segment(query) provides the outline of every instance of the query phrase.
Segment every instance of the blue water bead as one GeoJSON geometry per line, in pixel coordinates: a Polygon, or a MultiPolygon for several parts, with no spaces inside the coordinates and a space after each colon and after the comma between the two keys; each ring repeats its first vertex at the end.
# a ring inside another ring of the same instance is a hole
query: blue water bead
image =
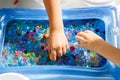
{"type": "Polygon", "coordinates": [[[26,33],[26,31],[22,31],[22,35],[25,35],[26,33]]]}
{"type": "Polygon", "coordinates": [[[31,65],[37,65],[35,61],[34,63],[34,59],[30,59],[29,61],[31,65]]]}
{"type": "Polygon", "coordinates": [[[72,42],[71,38],[68,38],[68,42],[72,42]]]}
{"type": "Polygon", "coordinates": [[[72,55],[67,55],[66,58],[68,58],[68,61],[64,64],[68,65],[72,65],[73,66],[75,62],[75,57],[72,55]]]}
{"type": "Polygon", "coordinates": [[[48,39],[44,39],[44,43],[48,43],[48,39]]]}
{"type": "Polygon", "coordinates": [[[66,55],[74,54],[73,50],[72,53],[69,48],[66,53],[66,55]]]}
{"type": "Polygon", "coordinates": [[[56,62],[55,65],[64,65],[64,63],[60,62],[56,62]]]}
{"type": "Polygon", "coordinates": [[[16,49],[18,49],[19,50],[21,46],[18,44],[17,46],[16,44],[16,49]]]}
{"type": "Polygon", "coordinates": [[[54,61],[49,61],[45,64],[50,65],[55,65],[57,63],[54,61]]]}
{"type": "Polygon", "coordinates": [[[47,60],[46,58],[40,58],[39,61],[40,62],[43,64],[46,64],[47,60]]]}
{"type": "Polygon", "coordinates": [[[72,43],[76,42],[76,38],[75,37],[71,37],[72,43]]]}
{"type": "Polygon", "coordinates": [[[81,26],[80,31],[84,31],[87,30],[86,26],[85,25],[81,25],[80,28],[81,26]]]}
{"type": "Polygon", "coordinates": [[[83,50],[79,49],[81,48],[77,48],[74,50],[75,54],[78,54],[76,55],[83,53],[83,50]]]}
{"type": "Polygon", "coordinates": [[[39,34],[45,34],[47,32],[46,29],[42,29],[44,28],[40,29],[39,34]]]}
{"type": "Polygon", "coordinates": [[[84,66],[85,64],[85,62],[83,60],[79,60],[78,65],[80,66],[84,66]]]}
{"type": "Polygon", "coordinates": [[[15,62],[13,60],[14,58],[13,54],[9,54],[7,57],[8,62],[12,64],[15,62]]]}
{"type": "Polygon", "coordinates": [[[87,62],[86,65],[86,67],[94,67],[94,62],[87,62]]]}
{"type": "Polygon", "coordinates": [[[68,32],[68,28],[64,27],[64,31],[65,33],[68,32]]]}
{"type": "Polygon", "coordinates": [[[75,59],[71,59],[67,62],[67,66],[68,65],[74,66],[75,65],[74,62],[75,64],[75,59]]]}
{"type": "Polygon", "coordinates": [[[71,28],[66,28],[65,31],[66,32],[70,33],[71,32],[71,28]]]}
{"type": "Polygon", "coordinates": [[[76,36],[76,34],[75,30],[72,30],[71,34],[72,32],[72,37],[75,36],[76,36]]]}
{"type": "Polygon", "coordinates": [[[18,59],[18,64],[19,66],[23,66],[24,64],[23,65],[22,60],[19,61],[18,59]]]}
{"type": "Polygon", "coordinates": [[[82,55],[81,59],[85,62],[86,62],[86,56],[84,55],[82,55]]]}
{"type": "Polygon", "coordinates": [[[78,45],[83,43],[79,41],[75,41],[73,44],[77,49],[78,47],[78,45]]]}

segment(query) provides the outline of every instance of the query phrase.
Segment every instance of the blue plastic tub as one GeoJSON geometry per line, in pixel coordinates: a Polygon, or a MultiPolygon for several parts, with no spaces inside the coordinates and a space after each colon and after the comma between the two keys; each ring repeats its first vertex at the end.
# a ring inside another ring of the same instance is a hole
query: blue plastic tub
{"type": "Polygon", "coordinates": [[[44,36],[44,34],[49,33],[49,24],[47,14],[45,10],[22,9],[1,9],[0,12],[0,28],[1,32],[0,41],[0,73],[13,72],[21,73],[22,74],[27,76],[32,80],[62,80],[60,79],[69,80],[94,80],[92,79],[99,80],[120,80],[120,68],[114,64],[97,53],[94,52],[83,48],[76,48],[76,44],[78,44],[79,43],[75,40],[75,36],[76,38],[78,32],[86,30],[91,30],[100,36],[106,41],[112,45],[119,48],[120,46],[119,32],[120,28],[119,26],[117,12],[115,7],[107,6],[105,7],[94,7],[90,8],[74,9],[69,9],[63,10],[63,20],[65,28],[64,28],[66,36],[67,36],[69,44],[69,49],[66,55],[62,57],[57,59],[58,60],[54,62],[49,59],[47,48],[47,43],[48,39],[44,36]]]}

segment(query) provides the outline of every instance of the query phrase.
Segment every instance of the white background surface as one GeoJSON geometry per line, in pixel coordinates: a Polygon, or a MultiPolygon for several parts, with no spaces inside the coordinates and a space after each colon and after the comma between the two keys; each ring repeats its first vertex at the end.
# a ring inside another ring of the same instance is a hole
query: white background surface
{"type": "MultiPolygon", "coordinates": [[[[83,7],[92,6],[107,5],[118,5],[119,4],[120,6],[120,0],[60,0],[61,2],[62,8],[76,8],[83,7]]],[[[43,0],[19,0],[18,4],[17,5],[13,5],[14,0],[0,0],[0,8],[44,8],[43,0]]]]}
{"type": "Polygon", "coordinates": [[[0,75],[0,80],[29,80],[28,77],[25,76],[21,74],[15,73],[5,73],[0,75]]]}

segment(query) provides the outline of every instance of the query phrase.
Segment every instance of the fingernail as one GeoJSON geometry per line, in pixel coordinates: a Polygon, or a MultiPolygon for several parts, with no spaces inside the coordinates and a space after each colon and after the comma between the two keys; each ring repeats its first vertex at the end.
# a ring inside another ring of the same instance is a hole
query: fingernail
{"type": "Polygon", "coordinates": [[[50,55],[50,60],[55,61],[56,61],[56,57],[51,54],[50,55]]]}
{"type": "Polygon", "coordinates": [[[52,56],[51,53],[49,57],[50,59],[51,60],[52,60],[52,56]]]}

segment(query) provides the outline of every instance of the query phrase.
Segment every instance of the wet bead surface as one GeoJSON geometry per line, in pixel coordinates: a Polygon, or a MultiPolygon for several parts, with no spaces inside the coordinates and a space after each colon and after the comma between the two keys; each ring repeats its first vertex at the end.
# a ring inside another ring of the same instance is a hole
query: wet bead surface
{"type": "Polygon", "coordinates": [[[6,27],[4,45],[2,53],[2,61],[4,65],[4,66],[8,67],[13,66],[31,66],[50,65],[61,65],[65,66],[66,65],[73,66],[92,67],[101,67],[105,65],[106,61],[106,59],[94,52],[83,48],[77,48],[76,45],[82,43],[76,41],[76,37],[78,32],[86,30],[90,30],[101,36],[104,40],[105,38],[105,26],[103,22],[103,21],[96,19],[86,19],[82,20],[64,20],[64,30],[69,43],[69,48],[67,52],[64,56],[57,58],[57,61],[52,61],[49,59],[48,46],[47,48],[49,33],[49,22],[46,20],[39,21],[31,20],[14,20],[8,23],[6,27]]]}

